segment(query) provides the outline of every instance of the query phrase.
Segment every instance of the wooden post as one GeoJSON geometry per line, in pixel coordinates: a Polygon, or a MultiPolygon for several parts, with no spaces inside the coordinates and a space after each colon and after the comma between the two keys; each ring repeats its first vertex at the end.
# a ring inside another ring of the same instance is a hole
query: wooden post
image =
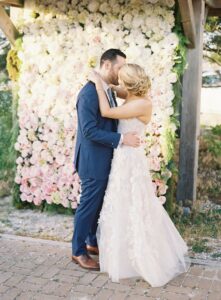
{"type": "Polygon", "coordinates": [[[2,6],[0,6],[0,27],[7,38],[9,39],[10,43],[14,45],[15,41],[19,35],[19,33],[10,19],[8,15],[2,6]]]}
{"type": "Polygon", "coordinates": [[[187,56],[188,67],[183,77],[183,89],[182,93],[183,95],[181,113],[181,130],[180,149],[179,172],[179,178],[177,192],[177,201],[186,200],[196,200],[196,194],[197,173],[198,165],[198,152],[200,128],[200,103],[202,79],[202,66],[203,44],[203,37],[205,6],[204,0],[193,0],[193,9],[195,18],[196,38],[196,47],[193,49],[188,49],[187,56]]]}
{"type": "Polygon", "coordinates": [[[195,39],[196,33],[194,17],[194,13],[193,9],[192,0],[178,0],[182,21],[181,21],[183,26],[184,32],[189,41],[189,43],[188,47],[193,48],[195,47],[195,39]]]}
{"type": "Polygon", "coordinates": [[[0,5],[14,6],[17,7],[23,7],[24,1],[20,0],[7,0],[9,1],[0,0],[0,5]]]}

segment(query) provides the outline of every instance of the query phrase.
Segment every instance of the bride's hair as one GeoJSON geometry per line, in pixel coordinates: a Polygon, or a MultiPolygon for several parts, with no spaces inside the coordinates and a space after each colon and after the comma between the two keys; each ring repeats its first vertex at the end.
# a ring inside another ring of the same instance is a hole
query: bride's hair
{"type": "Polygon", "coordinates": [[[130,63],[123,65],[120,70],[118,75],[119,79],[119,83],[123,85],[127,91],[135,95],[136,96],[140,96],[142,97],[146,95],[151,86],[150,80],[148,76],[146,74],[143,68],[136,64],[128,64],[130,63]]]}

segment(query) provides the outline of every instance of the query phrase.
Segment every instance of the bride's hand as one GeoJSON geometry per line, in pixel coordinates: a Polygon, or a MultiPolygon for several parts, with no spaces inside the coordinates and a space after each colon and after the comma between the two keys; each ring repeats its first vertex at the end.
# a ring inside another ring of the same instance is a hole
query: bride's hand
{"type": "Polygon", "coordinates": [[[88,78],[88,80],[93,82],[94,83],[96,84],[94,85],[102,85],[101,78],[99,74],[99,73],[94,70],[90,72],[88,78]]]}

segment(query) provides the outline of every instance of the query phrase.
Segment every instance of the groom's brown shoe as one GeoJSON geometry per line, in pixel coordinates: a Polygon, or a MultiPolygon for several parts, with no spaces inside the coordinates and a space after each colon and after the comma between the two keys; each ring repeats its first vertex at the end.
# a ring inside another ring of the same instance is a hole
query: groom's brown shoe
{"type": "Polygon", "coordinates": [[[90,270],[98,271],[100,270],[99,263],[94,260],[87,254],[82,254],[84,255],[76,256],[72,256],[72,261],[73,261],[81,266],[82,268],[90,270]]]}
{"type": "Polygon", "coordinates": [[[94,255],[99,255],[99,251],[98,247],[87,245],[86,248],[89,254],[94,255]]]}

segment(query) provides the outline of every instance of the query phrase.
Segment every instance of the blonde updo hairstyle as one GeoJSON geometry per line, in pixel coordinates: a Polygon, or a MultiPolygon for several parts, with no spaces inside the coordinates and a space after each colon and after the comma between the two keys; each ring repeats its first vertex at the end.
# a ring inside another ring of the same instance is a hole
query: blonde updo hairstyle
{"type": "Polygon", "coordinates": [[[134,95],[140,97],[138,96],[142,97],[146,95],[151,86],[150,80],[148,76],[146,74],[143,68],[136,64],[128,64],[130,63],[123,65],[120,70],[118,75],[119,79],[119,83],[130,93],[134,95]]]}

